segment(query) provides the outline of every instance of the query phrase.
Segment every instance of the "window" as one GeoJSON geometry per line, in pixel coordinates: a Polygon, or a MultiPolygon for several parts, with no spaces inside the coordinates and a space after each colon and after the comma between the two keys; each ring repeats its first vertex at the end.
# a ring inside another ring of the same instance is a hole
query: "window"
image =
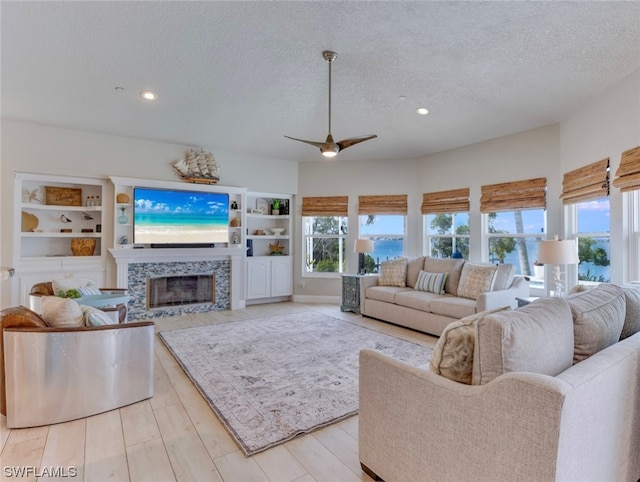
{"type": "Polygon", "coordinates": [[[470,231],[469,226],[469,212],[465,213],[431,214],[424,217],[425,222],[424,231],[426,234],[426,252],[429,256],[441,258],[450,258],[455,252],[457,257],[461,256],[468,260],[470,231]]]}
{"type": "Polygon", "coordinates": [[[546,177],[534,179],[482,186],[481,209],[483,216],[486,255],[491,263],[512,263],[516,268],[516,274],[530,276],[532,288],[544,288],[543,273],[535,269],[539,241],[546,238],[546,177]]]}
{"type": "Polygon", "coordinates": [[[583,282],[610,282],[610,207],[609,198],[607,197],[575,204],[575,216],[577,228],[575,235],[578,241],[578,255],[579,259],[578,270],[578,281],[583,282]]]}
{"type": "Polygon", "coordinates": [[[562,200],[566,207],[566,212],[570,231],[567,236],[577,239],[579,263],[577,270],[577,279],[582,282],[610,282],[610,225],[609,180],[609,159],[607,158],[569,172],[564,174],[562,200]]]}
{"type": "Polygon", "coordinates": [[[381,195],[379,196],[360,196],[358,209],[359,217],[359,223],[358,238],[374,240],[374,252],[365,256],[365,267],[368,272],[376,272],[380,263],[403,255],[405,250],[404,242],[406,233],[407,195],[381,195]]]}
{"type": "Polygon", "coordinates": [[[330,197],[304,197],[302,201],[303,251],[303,263],[302,270],[303,276],[310,276],[325,277],[336,276],[332,273],[343,273],[346,268],[346,248],[348,220],[347,216],[348,210],[348,196],[332,196],[330,197]]]}
{"type": "Polygon", "coordinates": [[[540,209],[524,210],[505,211],[486,214],[486,230],[488,257],[490,263],[510,263],[516,267],[516,274],[531,276],[531,287],[543,288],[544,274],[535,268],[538,249],[538,242],[545,239],[545,210],[540,209]]]}
{"type": "Polygon", "coordinates": [[[359,215],[359,237],[365,239],[370,239],[374,241],[374,252],[370,254],[365,254],[365,265],[367,272],[377,272],[378,267],[381,262],[404,255],[404,243],[406,227],[405,224],[405,216],[397,215],[359,215]]]}
{"type": "Polygon", "coordinates": [[[303,274],[316,273],[341,273],[345,271],[346,261],[346,250],[347,218],[340,216],[308,216],[303,218],[304,230],[304,251],[305,255],[304,268],[303,274]]]}
{"type": "Polygon", "coordinates": [[[627,279],[634,280],[640,279],[640,146],[622,152],[619,166],[616,172],[616,178],[612,181],[613,186],[619,188],[623,194],[624,202],[628,204],[631,222],[629,228],[629,239],[628,250],[626,254],[628,261],[628,273],[623,274],[627,279]]]}
{"type": "Polygon", "coordinates": [[[468,260],[470,231],[469,224],[469,202],[470,188],[464,188],[455,190],[443,191],[423,194],[423,202],[421,208],[424,224],[423,229],[425,244],[423,252],[432,257],[447,258],[454,256],[461,256],[468,260]]]}

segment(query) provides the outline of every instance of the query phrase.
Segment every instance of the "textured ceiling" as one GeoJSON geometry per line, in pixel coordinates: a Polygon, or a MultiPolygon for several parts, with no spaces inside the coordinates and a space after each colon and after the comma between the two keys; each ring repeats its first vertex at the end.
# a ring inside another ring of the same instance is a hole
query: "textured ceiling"
{"type": "Polygon", "coordinates": [[[339,55],[333,66],[333,134],[336,140],[372,133],[380,137],[342,151],[336,159],[408,159],[561,121],[597,95],[640,67],[640,2],[168,2],[1,2],[1,117],[206,148],[298,161],[322,161],[317,148],[284,138],[284,135],[323,142],[327,134],[327,65],[321,51],[334,49],[339,55]],[[145,88],[159,92],[156,103],[142,102],[137,94],[145,88]],[[421,105],[431,112],[423,117],[414,112],[421,105]]]}

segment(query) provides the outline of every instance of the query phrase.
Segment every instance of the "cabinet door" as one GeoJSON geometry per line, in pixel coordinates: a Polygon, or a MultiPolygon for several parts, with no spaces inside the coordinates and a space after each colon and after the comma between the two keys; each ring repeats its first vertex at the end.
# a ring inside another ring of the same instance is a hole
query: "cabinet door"
{"type": "Polygon", "coordinates": [[[265,298],[271,296],[271,280],[270,259],[253,258],[247,260],[247,299],[265,298]]]}
{"type": "Polygon", "coordinates": [[[270,260],[272,261],[271,272],[271,292],[272,296],[288,296],[292,294],[292,290],[291,257],[274,257],[270,260]]]}

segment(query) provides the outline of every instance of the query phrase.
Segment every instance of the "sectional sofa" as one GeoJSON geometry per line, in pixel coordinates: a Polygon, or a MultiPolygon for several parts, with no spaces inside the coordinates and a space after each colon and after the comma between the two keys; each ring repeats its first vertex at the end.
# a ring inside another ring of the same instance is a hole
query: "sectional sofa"
{"type": "Polygon", "coordinates": [[[516,297],[529,297],[529,282],[523,277],[515,276],[515,267],[511,264],[496,265],[470,262],[463,259],[443,259],[423,256],[415,258],[399,258],[382,264],[380,275],[369,275],[362,278],[360,284],[361,313],[365,316],[389,322],[438,336],[450,322],[483,311],[504,306],[517,307],[516,297]]]}
{"type": "Polygon", "coordinates": [[[594,289],[566,297],[541,299],[516,310],[502,309],[477,314],[450,324],[437,341],[429,367],[415,367],[372,350],[362,350],[360,357],[359,457],[365,471],[388,482],[421,481],[525,481],[636,482],[640,478],[640,291],[632,288],[601,285],[594,289]]]}

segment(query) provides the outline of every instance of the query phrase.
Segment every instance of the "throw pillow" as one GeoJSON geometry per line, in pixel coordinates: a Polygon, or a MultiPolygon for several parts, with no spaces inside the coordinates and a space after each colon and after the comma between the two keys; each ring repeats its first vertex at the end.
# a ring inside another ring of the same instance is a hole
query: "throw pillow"
{"type": "Polygon", "coordinates": [[[472,373],[475,341],[476,339],[475,332],[478,319],[490,313],[506,310],[511,310],[509,306],[494,310],[481,312],[450,323],[445,328],[437,342],[430,361],[430,368],[433,372],[451,380],[461,383],[472,384],[472,373]]]}
{"type": "Polygon", "coordinates": [[[433,273],[422,271],[420,271],[414,289],[416,290],[429,292],[437,294],[445,294],[444,288],[447,276],[447,273],[433,273]]]}
{"type": "Polygon", "coordinates": [[[472,374],[472,385],[482,385],[507,372],[520,371],[538,373],[555,376],[572,366],[574,345],[573,320],[568,303],[561,298],[542,298],[516,310],[492,313],[480,318],[477,323],[472,374]]]}
{"type": "Polygon", "coordinates": [[[600,284],[596,288],[565,297],[565,300],[569,303],[573,317],[575,342],[574,351],[574,363],[578,363],[601,350],[617,342],[620,338],[625,320],[626,310],[626,303],[624,291],[619,287],[608,284],[600,284]]]}
{"type": "Polygon", "coordinates": [[[41,309],[42,318],[44,319],[48,326],[55,327],[75,327],[84,325],[84,319],[82,311],[79,304],[72,299],[66,298],[61,298],[53,296],[47,296],[42,298],[41,309]]]}
{"type": "Polygon", "coordinates": [[[472,263],[467,261],[462,268],[458,290],[458,296],[475,300],[483,293],[491,291],[494,283],[495,277],[498,267],[494,265],[472,263]]]}
{"type": "Polygon", "coordinates": [[[393,260],[382,262],[378,284],[382,286],[406,287],[407,259],[406,258],[398,258],[393,260]]]}
{"type": "Polygon", "coordinates": [[[441,273],[446,272],[448,276],[445,285],[445,292],[456,296],[462,268],[465,263],[465,259],[444,259],[427,256],[424,259],[424,265],[423,270],[428,272],[441,273]]]}
{"type": "Polygon", "coordinates": [[[85,305],[80,305],[81,310],[83,314],[84,322],[85,326],[101,326],[114,324],[114,320],[105,312],[94,307],[85,305]]]}
{"type": "Polygon", "coordinates": [[[621,288],[623,288],[625,295],[626,306],[625,315],[625,320],[623,326],[622,332],[620,336],[620,340],[624,339],[640,331],[640,287],[634,286],[626,286],[621,288]]]}

